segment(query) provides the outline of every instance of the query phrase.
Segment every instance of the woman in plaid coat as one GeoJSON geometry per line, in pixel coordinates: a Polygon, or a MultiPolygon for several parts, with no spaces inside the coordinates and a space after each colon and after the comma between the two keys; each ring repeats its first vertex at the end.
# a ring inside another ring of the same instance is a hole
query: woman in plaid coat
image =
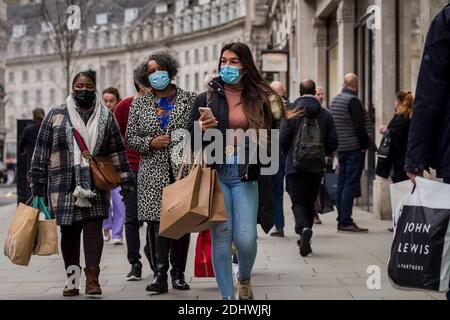
{"type": "MultiPolygon", "coordinates": [[[[80,72],[74,79],[72,86],[72,93],[67,99],[66,103],[52,109],[44,119],[38,137],[29,175],[33,195],[47,198],[51,212],[55,215],[57,222],[61,227],[61,248],[68,277],[74,274],[76,278],[80,273],[80,241],[82,230],[86,265],[86,295],[102,295],[98,279],[100,268],[100,262],[103,248],[102,221],[108,216],[110,201],[110,193],[96,189],[92,181],[89,164],[83,157],[74,137],[75,129],[82,137],[92,155],[109,156],[120,175],[123,194],[133,189],[134,176],[129,167],[124,144],[116,121],[112,113],[104,107],[95,92],[96,88],[95,71],[80,72]]],[[[68,283],[63,292],[63,296],[75,296],[79,294],[79,288],[68,283]]]]}

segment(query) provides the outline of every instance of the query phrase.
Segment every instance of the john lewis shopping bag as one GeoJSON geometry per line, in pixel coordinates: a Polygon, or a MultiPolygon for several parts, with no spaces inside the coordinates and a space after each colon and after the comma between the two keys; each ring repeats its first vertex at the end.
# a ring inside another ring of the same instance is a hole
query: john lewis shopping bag
{"type": "Polygon", "coordinates": [[[388,274],[391,281],[395,286],[402,288],[419,289],[444,292],[449,290],[450,270],[450,231],[449,227],[450,213],[450,186],[439,182],[418,178],[415,189],[411,184],[410,190],[405,196],[394,212],[394,238],[388,264],[388,274]]]}

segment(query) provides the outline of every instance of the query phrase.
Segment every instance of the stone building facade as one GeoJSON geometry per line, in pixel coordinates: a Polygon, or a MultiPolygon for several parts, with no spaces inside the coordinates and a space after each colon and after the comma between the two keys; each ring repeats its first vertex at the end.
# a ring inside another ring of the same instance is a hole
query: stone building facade
{"type": "MultiPolygon", "coordinates": [[[[274,0],[270,2],[269,31],[272,43],[286,42],[291,59],[290,81],[289,86],[292,100],[298,95],[298,85],[301,80],[307,78],[315,79],[317,83],[325,88],[325,100],[327,105],[341,89],[344,75],[350,72],[358,74],[360,78],[360,97],[366,107],[370,111],[375,129],[387,124],[394,114],[395,93],[399,90],[415,91],[423,46],[431,20],[449,1],[446,0],[274,0]]],[[[381,218],[390,218],[391,212],[389,197],[389,181],[374,177],[375,153],[370,153],[368,157],[362,185],[363,198],[359,202],[381,218]]],[[[374,130],[377,144],[381,139],[378,130],[374,130]]]]}
{"type": "MultiPolygon", "coordinates": [[[[251,44],[254,26],[265,21],[266,14],[259,0],[181,0],[159,1],[135,0],[128,1],[116,0],[99,1],[90,19],[88,28],[80,33],[75,48],[82,53],[74,65],[72,76],[77,72],[89,68],[97,71],[99,91],[110,86],[117,87],[123,97],[133,95],[135,91],[132,78],[132,71],[137,62],[149,55],[151,51],[163,47],[169,47],[178,57],[182,66],[176,80],[177,84],[186,89],[194,91],[203,91],[204,76],[217,72],[220,50],[223,44],[233,41],[243,41],[251,44]]],[[[7,46],[6,75],[6,89],[8,96],[8,106],[6,114],[8,133],[6,140],[6,152],[14,157],[16,148],[16,136],[15,119],[30,118],[32,108],[42,107],[46,110],[65,101],[66,95],[64,74],[62,64],[49,42],[45,33],[50,31],[36,11],[40,5],[38,0],[34,4],[24,0],[8,7],[9,40],[7,46]]]]}

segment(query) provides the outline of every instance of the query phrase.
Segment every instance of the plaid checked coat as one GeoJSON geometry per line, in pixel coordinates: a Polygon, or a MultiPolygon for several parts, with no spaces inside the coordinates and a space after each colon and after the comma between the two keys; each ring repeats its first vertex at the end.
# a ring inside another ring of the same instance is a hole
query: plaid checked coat
{"type": "MultiPolygon", "coordinates": [[[[46,184],[49,208],[56,218],[58,225],[72,225],[74,221],[74,212],[82,212],[84,220],[99,218],[107,218],[110,204],[110,192],[95,190],[97,197],[91,200],[93,207],[74,210],[75,199],[73,193],[75,186],[75,180],[73,162],[72,142],[73,133],[69,120],[68,107],[64,104],[52,109],[47,115],[42,123],[38,136],[29,174],[29,181],[34,184],[46,184]]],[[[109,111],[105,132],[100,134],[104,134],[103,142],[98,155],[109,156],[113,161],[116,168],[120,174],[122,184],[133,183],[135,178],[129,167],[124,142],[113,114],[109,111]]]]}

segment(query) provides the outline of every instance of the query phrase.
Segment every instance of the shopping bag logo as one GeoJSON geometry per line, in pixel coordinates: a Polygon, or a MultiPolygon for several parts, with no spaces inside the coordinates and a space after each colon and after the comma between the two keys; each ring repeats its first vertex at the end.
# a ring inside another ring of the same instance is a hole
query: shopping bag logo
{"type": "Polygon", "coordinates": [[[388,272],[391,280],[396,284],[403,287],[418,288],[439,291],[440,286],[442,254],[443,256],[445,234],[447,230],[446,223],[441,223],[445,220],[448,220],[448,210],[444,209],[433,209],[424,207],[412,206],[404,206],[397,224],[389,262],[388,272]],[[440,228],[435,226],[445,226],[440,228]]]}

